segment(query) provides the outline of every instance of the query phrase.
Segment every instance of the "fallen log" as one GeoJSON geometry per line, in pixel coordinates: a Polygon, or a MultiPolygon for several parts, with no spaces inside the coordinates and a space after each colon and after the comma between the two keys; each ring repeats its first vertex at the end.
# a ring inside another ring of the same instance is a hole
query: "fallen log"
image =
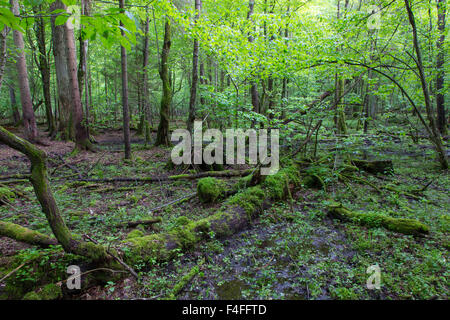
{"type": "Polygon", "coordinates": [[[260,183],[263,178],[260,174],[260,170],[255,169],[253,174],[240,178],[238,182],[231,186],[223,181],[214,177],[208,177],[200,179],[197,184],[197,193],[199,198],[201,202],[206,203],[213,203],[220,199],[224,199],[235,194],[244,189],[250,186],[254,186],[260,183]]]}
{"type": "Polygon", "coordinates": [[[51,245],[56,245],[58,244],[57,240],[46,235],[38,232],[19,225],[13,223],[0,221],[0,236],[4,236],[15,240],[21,242],[26,243],[32,245],[36,245],[45,248],[49,247],[51,245]]]}
{"type": "Polygon", "coordinates": [[[206,177],[239,177],[246,176],[252,173],[255,169],[248,169],[246,170],[238,170],[216,171],[202,172],[194,174],[184,174],[169,176],[159,176],[135,178],[127,178],[123,177],[106,179],[96,179],[82,178],[76,179],[77,181],[90,182],[105,183],[128,182],[138,182],[149,183],[165,181],[186,180],[194,180],[206,177]]]}
{"type": "Polygon", "coordinates": [[[0,180],[4,180],[19,179],[29,179],[30,175],[28,174],[14,174],[10,175],[0,176],[0,180]]]}
{"type": "Polygon", "coordinates": [[[411,235],[421,236],[429,233],[429,227],[417,220],[401,218],[395,218],[378,214],[353,212],[345,207],[340,203],[335,203],[328,206],[328,214],[332,217],[341,220],[354,222],[369,227],[383,227],[391,231],[411,235]]]}
{"type": "Polygon", "coordinates": [[[217,238],[223,238],[231,235],[248,227],[250,224],[269,203],[273,201],[284,199],[289,195],[290,190],[300,186],[300,175],[296,164],[278,171],[280,172],[272,176],[267,176],[264,182],[259,185],[245,189],[226,200],[218,212],[206,218],[190,222],[169,232],[150,235],[123,240],[128,247],[125,256],[131,263],[135,260],[144,259],[144,261],[153,259],[162,260],[168,260],[176,256],[177,252],[190,250],[195,244],[210,238],[212,234],[217,238]]]}

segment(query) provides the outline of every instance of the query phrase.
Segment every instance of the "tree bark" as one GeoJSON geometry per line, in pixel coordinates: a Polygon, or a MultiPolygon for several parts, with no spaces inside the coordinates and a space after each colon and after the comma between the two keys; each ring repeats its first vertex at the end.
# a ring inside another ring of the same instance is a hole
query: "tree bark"
{"type": "MultiPolygon", "coordinates": [[[[23,122],[25,129],[26,138],[31,142],[37,142],[38,138],[38,134],[35,116],[33,108],[29,85],[26,61],[24,50],[24,42],[22,33],[17,30],[13,30],[14,43],[18,50],[18,54],[16,64],[18,75],[20,92],[23,115],[23,122]]],[[[13,14],[17,16],[20,14],[19,9],[19,5],[17,0],[11,0],[13,14]]]]}
{"type": "Polygon", "coordinates": [[[163,89],[163,94],[161,99],[160,116],[160,122],[158,128],[157,136],[155,145],[166,145],[166,146],[170,145],[169,132],[169,113],[172,101],[172,90],[169,72],[168,64],[168,60],[170,51],[171,43],[171,29],[170,22],[169,18],[166,18],[165,27],[164,40],[161,57],[161,61],[159,73],[162,81],[163,89]]]}
{"type": "Polygon", "coordinates": [[[18,125],[20,121],[20,115],[19,111],[17,107],[17,103],[15,93],[14,87],[15,86],[11,85],[9,87],[10,103],[11,101],[13,119],[14,125],[18,125]]]}
{"type": "MultiPolygon", "coordinates": [[[[192,79],[190,95],[189,108],[189,114],[187,124],[187,130],[191,132],[193,128],[193,122],[194,124],[196,110],[195,109],[198,81],[198,71],[199,49],[199,41],[195,37],[193,45],[193,52],[192,75],[192,79]]],[[[201,5],[201,0],[195,0],[195,11],[196,9],[195,24],[198,19],[200,15],[201,5]]]]}
{"type": "Polygon", "coordinates": [[[442,169],[448,169],[448,162],[447,158],[446,153],[443,146],[440,134],[437,128],[435,120],[428,87],[425,75],[424,70],[421,51],[418,40],[416,24],[414,15],[410,5],[409,0],[404,0],[408,16],[409,21],[412,28],[413,36],[413,42],[416,54],[416,60],[415,60],[418,70],[423,93],[424,94],[425,106],[428,120],[431,131],[431,135],[430,140],[434,143],[442,169]]]}
{"type": "Polygon", "coordinates": [[[437,0],[438,18],[438,28],[440,36],[437,42],[437,58],[436,67],[437,71],[436,82],[436,93],[437,115],[437,125],[442,135],[447,135],[447,123],[445,109],[445,95],[443,91],[444,87],[445,71],[444,67],[445,59],[444,42],[445,44],[445,29],[446,7],[446,0],[437,0]]]}
{"type": "MultiPolygon", "coordinates": [[[[47,122],[48,126],[49,136],[53,137],[56,133],[56,128],[55,119],[53,115],[52,109],[50,89],[50,67],[47,58],[46,44],[45,35],[45,27],[44,22],[42,17],[38,17],[35,21],[35,31],[39,52],[39,67],[41,75],[43,87],[42,86],[43,91],[45,106],[47,122]]],[[[36,13],[41,10],[40,6],[33,11],[36,13]]]]}
{"type": "MultiPolygon", "coordinates": [[[[122,78],[122,93],[123,115],[123,121],[124,143],[125,159],[131,159],[131,153],[130,130],[130,118],[128,100],[128,86],[127,63],[127,55],[125,47],[121,46],[121,56],[122,78]]],[[[119,0],[120,7],[123,12],[124,6],[124,0],[119,0]]],[[[122,37],[126,36],[122,28],[121,33],[122,37]]],[[[123,26],[122,21],[119,25],[123,26]]]]}
{"type": "Polygon", "coordinates": [[[0,33],[0,88],[1,90],[3,75],[4,77],[4,72],[6,64],[7,56],[7,47],[6,40],[9,29],[8,27],[4,26],[3,30],[0,33]]]}
{"type": "MultiPolygon", "coordinates": [[[[85,109],[86,129],[89,137],[90,136],[89,129],[89,93],[87,81],[87,65],[89,41],[87,40],[83,40],[82,32],[81,30],[79,39],[80,47],[79,51],[80,59],[78,70],[78,80],[80,95],[80,100],[83,96],[83,89],[85,96],[85,109]]],[[[89,17],[90,11],[90,0],[81,0],[81,14],[89,17]]]]}
{"type": "Polygon", "coordinates": [[[75,42],[73,26],[69,20],[64,24],[65,30],[65,39],[67,54],[67,63],[69,75],[69,79],[72,101],[72,118],[75,130],[75,148],[79,150],[93,150],[93,147],[89,139],[89,135],[85,123],[84,114],[81,101],[77,70],[77,64],[75,42]]]}
{"type": "MultiPolygon", "coordinates": [[[[258,90],[257,85],[255,81],[252,81],[250,90],[251,98],[252,103],[254,112],[259,113],[260,111],[258,92],[258,90]]],[[[254,8],[255,2],[254,0],[249,0],[249,9],[247,17],[248,20],[251,20],[251,18],[254,12],[254,8]]],[[[251,33],[248,37],[248,41],[253,44],[254,39],[251,33]]]]}
{"type": "MultiPolygon", "coordinates": [[[[69,75],[67,63],[67,54],[65,44],[64,26],[62,25],[56,26],[55,22],[57,15],[51,18],[52,31],[53,49],[57,85],[59,109],[59,113],[58,132],[63,140],[67,141],[74,138],[74,132],[71,120],[70,122],[72,112],[71,109],[71,97],[69,75]]],[[[50,11],[61,9],[65,9],[65,6],[59,1],[55,1],[50,6],[50,11]]]]}

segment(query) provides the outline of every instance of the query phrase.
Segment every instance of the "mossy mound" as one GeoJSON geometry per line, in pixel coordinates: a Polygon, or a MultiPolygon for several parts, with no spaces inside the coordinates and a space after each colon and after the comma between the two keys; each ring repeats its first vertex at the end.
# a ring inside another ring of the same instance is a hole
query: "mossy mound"
{"type": "MultiPolygon", "coordinates": [[[[17,271],[5,280],[5,286],[4,291],[8,299],[22,299],[27,294],[27,299],[38,300],[50,299],[50,293],[53,285],[46,286],[58,282],[68,278],[67,269],[68,265],[81,265],[82,259],[76,255],[64,253],[60,245],[46,249],[26,249],[21,251],[10,260],[6,269],[2,268],[0,278],[23,264],[17,271]],[[46,289],[37,291],[37,288],[46,289]],[[43,291],[44,297],[40,294],[43,291]]],[[[58,293],[61,289],[59,287],[58,293]]]]}
{"type": "Polygon", "coordinates": [[[49,284],[36,291],[32,291],[26,294],[23,298],[23,300],[54,300],[62,298],[62,292],[61,287],[55,284],[49,284]]]}
{"type": "Polygon", "coordinates": [[[350,221],[370,227],[383,227],[389,230],[400,233],[419,236],[429,233],[429,227],[426,225],[414,219],[394,218],[378,214],[368,213],[359,213],[351,211],[339,203],[334,203],[328,207],[328,211],[331,216],[346,221],[350,221]]]}
{"type": "Polygon", "coordinates": [[[144,232],[138,229],[135,229],[133,230],[128,233],[126,238],[128,239],[137,238],[135,237],[140,237],[144,236],[144,232]]]}
{"type": "Polygon", "coordinates": [[[225,183],[221,180],[211,177],[207,177],[199,180],[197,186],[197,190],[199,198],[203,203],[212,203],[223,197],[224,197],[227,188],[225,183]]]}

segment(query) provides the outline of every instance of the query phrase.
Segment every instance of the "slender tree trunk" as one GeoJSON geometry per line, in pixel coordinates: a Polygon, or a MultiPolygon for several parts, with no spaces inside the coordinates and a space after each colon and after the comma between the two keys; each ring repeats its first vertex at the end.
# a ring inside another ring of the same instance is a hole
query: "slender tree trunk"
{"type": "MultiPolygon", "coordinates": [[[[187,130],[191,132],[193,128],[193,124],[195,119],[195,112],[196,112],[195,108],[197,91],[198,81],[198,71],[199,49],[199,41],[195,37],[193,45],[193,52],[192,75],[192,79],[190,95],[189,108],[189,114],[187,124],[187,130]]],[[[195,0],[195,8],[196,12],[195,21],[197,21],[200,15],[201,5],[201,0],[195,0]]]]}
{"type": "Polygon", "coordinates": [[[10,103],[11,101],[13,119],[14,125],[18,125],[20,121],[20,115],[19,111],[17,107],[17,103],[15,93],[14,87],[11,84],[9,87],[10,103]]]}
{"type": "Polygon", "coordinates": [[[75,139],[76,149],[81,150],[93,150],[93,147],[89,139],[89,136],[86,125],[81,101],[79,85],[78,81],[76,53],[74,33],[73,26],[69,20],[65,24],[65,39],[67,55],[67,63],[69,75],[69,79],[72,101],[72,119],[75,130],[75,139]]]}
{"type": "Polygon", "coordinates": [[[434,114],[429,93],[429,87],[428,87],[425,75],[424,70],[421,51],[418,40],[417,31],[414,14],[411,8],[409,0],[404,0],[410,24],[412,28],[413,36],[413,42],[416,54],[416,64],[418,68],[423,94],[424,94],[425,106],[431,132],[430,140],[434,143],[442,169],[448,169],[448,162],[447,158],[438,129],[435,122],[434,114]]]}
{"type": "Polygon", "coordinates": [[[436,67],[437,71],[436,82],[436,89],[437,119],[437,125],[442,135],[447,135],[447,122],[445,112],[445,95],[443,91],[444,87],[445,71],[444,67],[445,57],[444,45],[445,41],[445,29],[446,7],[446,0],[437,0],[438,18],[438,28],[440,36],[437,42],[437,58],[436,67]]]}
{"type": "MultiPolygon", "coordinates": [[[[345,88],[345,81],[341,76],[336,73],[335,76],[335,106],[336,110],[334,118],[335,119],[336,129],[338,134],[346,134],[347,132],[345,113],[345,106],[343,103],[343,95],[345,88]]],[[[341,17],[340,6],[340,0],[339,0],[337,4],[337,17],[338,21],[341,17]]],[[[347,9],[348,2],[347,0],[345,5],[347,9]]],[[[343,50],[341,46],[338,50],[339,51],[343,50]]]]}
{"type": "Polygon", "coordinates": [[[0,90],[2,86],[2,81],[6,64],[7,56],[7,46],[6,41],[7,35],[9,32],[9,28],[5,26],[4,26],[3,30],[0,31],[0,90]]]}
{"type": "MultiPolygon", "coordinates": [[[[45,105],[46,115],[48,126],[49,136],[53,138],[56,133],[56,128],[55,119],[53,115],[52,109],[50,87],[50,67],[47,58],[46,44],[45,37],[45,25],[42,17],[38,17],[35,21],[35,31],[39,52],[39,67],[41,75],[43,86],[43,92],[45,105]]],[[[40,7],[33,11],[36,13],[42,9],[40,7]]]]}
{"type": "MultiPolygon", "coordinates": [[[[33,108],[29,85],[26,61],[24,50],[24,45],[23,36],[21,32],[17,30],[13,30],[14,43],[18,50],[18,54],[16,64],[18,74],[20,93],[23,115],[23,122],[25,129],[26,138],[31,142],[37,142],[38,138],[38,134],[35,116],[33,108]]],[[[11,0],[12,10],[15,15],[19,15],[19,5],[17,0],[11,0]]]]}
{"type": "Polygon", "coordinates": [[[148,77],[148,71],[149,49],[149,20],[148,11],[146,11],[146,18],[144,34],[143,58],[143,72],[142,79],[143,89],[142,106],[141,115],[141,119],[139,127],[142,131],[139,133],[143,133],[145,128],[145,123],[150,120],[151,122],[150,105],[149,100],[148,77]]]}
{"type": "MultiPolygon", "coordinates": [[[[254,112],[258,113],[260,112],[259,99],[258,94],[258,90],[256,82],[252,81],[250,91],[253,108],[254,112]]],[[[254,10],[255,0],[249,0],[249,9],[247,17],[248,20],[251,20],[252,14],[253,16],[254,10]]],[[[248,38],[248,39],[251,44],[254,40],[253,36],[250,34],[248,38]]]]}
{"type": "MultiPolygon", "coordinates": [[[[125,47],[121,46],[121,56],[122,78],[122,93],[123,115],[123,121],[124,143],[125,159],[131,159],[131,153],[130,130],[130,118],[128,100],[128,85],[127,62],[127,55],[125,47]]],[[[120,7],[123,12],[124,6],[124,0],[119,0],[120,7]]],[[[122,37],[126,36],[122,28],[121,33],[122,37]]],[[[122,21],[119,25],[123,26],[122,21]]]]}
{"type": "MultiPolygon", "coordinates": [[[[199,81],[201,85],[205,85],[206,84],[206,80],[204,78],[205,74],[204,73],[204,63],[202,59],[200,59],[199,72],[200,74],[199,81]]],[[[201,95],[200,99],[200,103],[203,107],[204,106],[206,102],[204,97],[205,96],[201,95]]]]}
{"type": "MultiPolygon", "coordinates": [[[[86,124],[85,124],[88,135],[90,137],[89,128],[89,95],[87,81],[87,72],[89,41],[83,39],[81,32],[80,31],[79,41],[80,45],[79,50],[80,59],[78,67],[78,82],[81,100],[83,96],[83,90],[85,95],[85,116],[86,124]]],[[[90,0],[81,0],[81,15],[89,16],[90,12],[90,0]]]]}
{"type": "MultiPolygon", "coordinates": [[[[67,61],[67,55],[65,43],[65,33],[63,25],[56,26],[55,21],[57,16],[53,16],[51,19],[52,28],[53,50],[54,60],[56,75],[58,98],[58,105],[59,110],[58,114],[59,118],[58,132],[63,140],[67,141],[74,138],[74,132],[71,120],[70,122],[72,112],[71,107],[71,91],[67,61]]],[[[50,10],[52,11],[60,9],[65,9],[65,6],[59,1],[55,1],[50,6],[50,10]]]]}
{"type": "Polygon", "coordinates": [[[171,43],[171,29],[170,22],[169,18],[166,18],[165,26],[164,41],[162,50],[160,68],[159,73],[162,81],[163,87],[163,93],[161,101],[160,114],[160,122],[158,128],[156,141],[155,145],[170,145],[169,132],[169,114],[172,101],[172,90],[170,80],[169,70],[168,65],[168,60],[170,51],[171,43]]]}

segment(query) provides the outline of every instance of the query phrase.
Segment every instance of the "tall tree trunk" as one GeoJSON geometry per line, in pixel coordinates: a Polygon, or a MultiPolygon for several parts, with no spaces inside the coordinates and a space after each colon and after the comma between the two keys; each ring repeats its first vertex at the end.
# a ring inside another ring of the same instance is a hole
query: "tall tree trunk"
{"type": "MultiPolygon", "coordinates": [[[[74,131],[71,119],[72,110],[71,109],[71,89],[67,61],[67,55],[65,43],[65,33],[63,25],[56,26],[55,22],[57,15],[51,18],[52,31],[53,51],[57,85],[59,110],[58,114],[59,118],[58,132],[63,140],[67,141],[74,139],[74,131]]],[[[55,1],[50,6],[50,11],[65,9],[65,7],[61,1],[55,1]]]]}
{"type": "Polygon", "coordinates": [[[9,28],[5,26],[4,26],[3,30],[0,31],[0,90],[2,86],[2,81],[6,64],[7,56],[7,46],[6,41],[7,35],[9,32],[9,28]]]}
{"type": "MultiPolygon", "coordinates": [[[[250,91],[253,108],[253,112],[259,113],[260,111],[258,91],[257,85],[255,81],[252,81],[250,91]]],[[[247,17],[248,20],[251,20],[252,14],[253,16],[254,10],[255,0],[249,0],[249,9],[247,17]]],[[[254,40],[253,36],[250,34],[248,38],[249,43],[250,42],[251,44],[254,40]]]]}
{"type": "MultiPolygon", "coordinates": [[[[336,73],[335,76],[335,105],[336,111],[334,116],[337,132],[339,134],[346,134],[347,130],[345,114],[345,106],[343,103],[343,95],[345,87],[345,81],[341,76],[336,73]]],[[[340,0],[339,0],[337,4],[337,19],[339,20],[341,17],[340,4],[341,4],[340,0]]],[[[348,1],[344,2],[347,10],[348,1]]],[[[338,52],[342,50],[342,47],[338,47],[338,52]]]]}
{"type": "Polygon", "coordinates": [[[445,112],[445,95],[443,91],[444,87],[445,71],[444,67],[445,57],[444,45],[445,41],[445,29],[446,7],[446,0],[437,0],[438,18],[438,28],[440,36],[437,42],[437,58],[436,67],[437,71],[436,82],[436,87],[437,121],[437,125],[442,135],[447,135],[447,124],[445,112]]]}
{"type": "MultiPolygon", "coordinates": [[[[122,80],[122,93],[123,115],[123,123],[124,143],[125,159],[131,159],[131,153],[130,130],[130,118],[128,100],[128,85],[127,62],[127,55],[125,47],[121,46],[121,58],[122,80]]],[[[120,9],[123,13],[124,7],[124,0],[119,0],[120,9]]],[[[122,37],[126,36],[122,28],[121,33],[122,37]]],[[[123,26],[122,21],[119,25],[123,26]]]]}
{"type": "Polygon", "coordinates": [[[12,109],[12,113],[14,125],[18,125],[20,121],[20,115],[19,111],[17,107],[17,103],[15,93],[14,86],[10,85],[9,88],[10,101],[11,103],[12,109]]]}
{"type": "MultiPolygon", "coordinates": [[[[87,129],[88,136],[90,136],[89,131],[89,92],[87,82],[87,72],[89,40],[83,40],[82,31],[81,29],[79,40],[80,46],[79,50],[80,60],[78,68],[78,82],[80,94],[80,98],[82,99],[84,90],[85,97],[84,102],[85,106],[86,131],[87,129]]],[[[89,16],[90,12],[90,0],[81,0],[81,15],[89,16]]]]}
{"type": "MultiPolygon", "coordinates": [[[[204,63],[202,59],[200,59],[199,71],[200,75],[199,77],[199,81],[201,85],[205,85],[206,84],[204,68],[204,63]]],[[[203,107],[204,106],[206,102],[204,97],[205,96],[201,95],[200,99],[200,103],[203,107]]]]}
{"type": "MultiPolygon", "coordinates": [[[[195,112],[196,112],[195,108],[197,91],[198,81],[198,71],[199,49],[199,41],[195,37],[193,45],[193,52],[192,75],[192,80],[190,93],[189,110],[189,114],[187,124],[187,130],[191,132],[193,128],[193,124],[195,119],[195,112]]],[[[195,0],[195,9],[196,11],[195,22],[197,21],[200,15],[201,5],[201,0],[195,0]]]]}
{"type": "MultiPolygon", "coordinates": [[[[48,126],[49,136],[53,138],[56,133],[56,128],[55,119],[53,115],[52,109],[50,87],[50,67],[47,58],[46,44],[45,37],[45,25],[42,17],[37,17],[35,21],[35,31],[39,52],[39,67],[41,75],[43,86],[43,92],[45,105],[46,115],[48,126]]],[[[33,11],[37,14],[41,10],[40,6],[33,11]]]]}
{"type": "Polygon", "coordinates": [[[418,68],[421,85],[424,96],[427,118],[429,122],[429,126],[431,130],[431,134],[430,139],[435,146],[442,169],[448,169],[448,162],[445,149],[444,149],[440,135],[435,122],[434,114],[429,93],[429,87],[428,87],[425,75],[424,70],[421,51],[418,40],[417,31],[414,14],[411,8],[409,0],[404,0],[408,16],[409,21],[412,28],[413,38],[413,42],[416,54],[416,59],[415,61],[418,68]]]}
{"type": "MultiPolygon", "coordinates": [[[[35,116],[33,108],[29,85],[26,61],[24,50],[24,45],[23,36],[21,32],[17,30],[13,30],[14,43],[18,50],[18,54],[16,64],[18,75],[20,92],[23,115],[23,122],[25,129],[26,138],[31,142],[36,142],[38,139],[38,134],[35,116]]],[[[19,5],[17,0],[11,0],[12,11],[17,17],[19,14],[19,5]]]]}
{"type": "Polygon", "coordinates": [[[89,135],[85,123],[84,114],[81,102],[77,71],[77,64],[75,43],[74,32],[72,23],[68,20],[65,24],[65,39],[67,55],[67,62],[69,77],[69,81],[72,100],[72,119],[75,130],[75,148],[79,150],[93,150],[93,147],[89,139],[89,135]]]}
{"type": "Polygon", "coordinates": [[[169,132],[169,114],[172,101],[172,90],[170,80],[169,70],[168,65],[168,60],[170,51],[171,43],[171,29],[170,22],[169,18],[166,18],[165,26],[164,41],[162,50],[160,68],[159,73],[162,81],[163,87],[163,94],[161,99],[160,114],[160,122],[158,128],[156,141],[155,145],[170,145],[169,132]]]}
{"type": "Polygon", "coordinates": [[[146,19],[144,33],[143,59],[143,72],[142,77],[143,91],[141,117],[139,127],[140,134],[144,133],[145,125],[147,121],[151,120],[149,97],[148,80],[148,71],[149,49],[149,20],[148,11],[146,8],[146,19]]]}

